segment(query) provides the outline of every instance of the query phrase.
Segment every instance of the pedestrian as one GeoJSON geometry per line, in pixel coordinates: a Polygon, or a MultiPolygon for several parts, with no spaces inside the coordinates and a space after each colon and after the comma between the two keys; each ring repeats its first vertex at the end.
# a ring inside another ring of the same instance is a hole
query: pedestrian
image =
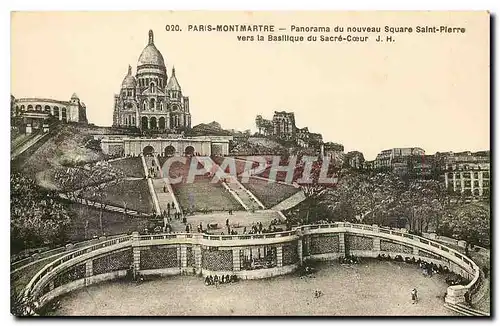
{"type": "Polygon", "coordinates": [[[412,302],[412,304],[416,304],[418,299],[417,295],[417,291],[415,287],[411,292],[412,302]]]}
{"type": "Polygon", "coordinates": [[[226,219],[226,226],[229,226],[229,219],[226,219]]]}

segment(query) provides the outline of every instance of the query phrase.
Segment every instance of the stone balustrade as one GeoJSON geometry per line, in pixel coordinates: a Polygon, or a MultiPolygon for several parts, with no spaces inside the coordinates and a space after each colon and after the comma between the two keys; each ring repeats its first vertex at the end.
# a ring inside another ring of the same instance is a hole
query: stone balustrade
{"type": "Polygon", "coordinates": [[[243,279],[264,278],[293,272],[306,259],[333,259],[350,254],[362,257],[376,257],[381,253],[423,260],[444,266],[470,281],[467,285],[450,286],[447,290],[446,301],[452,303],[464,302],[466,293],[472,294],[477,289],[480,272],[479,267],[471,260],[464,255],[437,242],[398,230],[393,230],[376,226],[339,222],[335,223],[300,226],[290,231],[262,234],[215,235],[192,233],[180,233],[145,235],[134,234],[105,241],[73,252],[49,263],[29,282],[25,293],[43,304],[57,296],[80,287],[106,280],[124,277],[130,269],[136,275],[181,275],[185,274],[208,275],[235,275],[243,279]],[[57,276],[64,273],[68,275],[53,283],[57,276]],[[86,268],[80,267],[73,271],[72,269],[84,264],[86,268]],[[83,274],[84,278],[75,280],[83,274]]]}

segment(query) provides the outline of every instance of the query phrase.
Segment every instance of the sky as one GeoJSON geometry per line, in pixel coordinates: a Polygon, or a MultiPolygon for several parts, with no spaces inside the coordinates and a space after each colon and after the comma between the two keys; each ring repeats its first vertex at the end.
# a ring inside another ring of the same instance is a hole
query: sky
{"type": "Polygon", "coordinates": [[[114,99],[130,63],[134,74],[140,53],[147,44],[149,28],[154,31],[155,44],[165,59],[169,76],[173,65],[184,95],[189,97],[193,125],[217,121],[226,129],[255,130],[256,114],[271,119],[274,111],[294,111],[297,125],[322,134],[324,140],[343,144],[346,151],[357,150],[363,152],[366,159],[373,159],[380,150],[396,147],[422,147],[430,154],[440,151],[486,150],[490,148],[489,69],[489,17],[483,13],[411,13],[403,14],[354,12],[338,13],[195,12],[33,12],[29,13],[13,13],[11,17],[11,93],[16,97],[39,97],[66,100],[75,92],[86,105],[89,122],[105,126],[112,125],[114,99]],[[259,33],[216,33],[186,31],[189,24],[271,24],[289,29],[284,34],[298,36],[289,31],[291,26],[412,26],[435,25],[460,26],[466,28],[465,34],[394,34],[395,43],[334,43],[330,42],[300,43],[238,42],[237,35],[255,35],[259,33]],[[182,32],[166,32],[166,24],[181,26],[182,32]]]}

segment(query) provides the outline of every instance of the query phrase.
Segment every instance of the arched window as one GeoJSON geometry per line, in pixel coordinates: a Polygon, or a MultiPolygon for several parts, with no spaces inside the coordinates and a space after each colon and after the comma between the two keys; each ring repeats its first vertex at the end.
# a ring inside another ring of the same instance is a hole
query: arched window
{"type": "Polygon", "coordinates": [[[165,127],[165,122],[166,122],[164,117],[160,117],[158,121],[158,125],[159,129],[163,130],[164,128],[165,130],[166,125],[165,127]]]}
{"type": "Polygon", "coordinates": [[[155,100],[156,99],[152,98],[150,100],[150,109],[153,110],[155,109],[155,100]]]}
{"type": "Polygon", "coordinates": [[[27,109],[29,110],[27,111],[33,110],[33,106],[32,105],[28,105],[27,109]]]}
{"type": "Polygon", "coordinates": [[[150,83],[150,91],[151,93],[154,92],[154,83],[150,83]]]}
{"type": "Polygon", "coordinates": [[[25,111],[25,106],[23,105],[21,105],[21,111],[25,111]]]}
{"type": "Polygon", "coordinates": [[[64,106],[61,110],[61,120],[66,122],[67,120],[67,116],[66,109],[64,106]]]}
{"type": "Polygon", "coordinates": [[[145,100],[143,103],[143,110],[146,110],[147,108],[147,103],[145,100]]]}
{"type": "Polygon", "coordinates": [[[44,112],[49,113],[50,113],[51,110],[49,105],[46,105],[44,108],[44,112]]]}
{"type": "Polygon", "coordinates": [[[53,115],[59,119],[59,108],[56,106],[54,106],[54,110],[52,111],[54,111],[53,115]]]}
{"type": "Polygon", "coordinates": [[[148,129],[148,124],[149,126],[148,119],[147,117],[142,117],[141,119],[141,123],[142,129],[148,129]]]}
{"type": "Polygon", "coordinates": [[[150,122],[150,128],[153,129],[157,129],[157,121],[156,117],[151,117],[150,122]]]}
{"type": "Polygon", "coordinates": [[[38,111],[42,111],[42,106],[40,105],[36,105],[35,110],[38,111]]]}
{"type": "Polygon", "coordinates": [[[136,125],[136,121],[135,116],[132,116],[132,126],[135,126],[136,125]]]}
{"type": "Polygon", "coordinates": [[[160,101],[160,110],[163,111],[164,106],[162,101],[161,103],[160,101]]]}

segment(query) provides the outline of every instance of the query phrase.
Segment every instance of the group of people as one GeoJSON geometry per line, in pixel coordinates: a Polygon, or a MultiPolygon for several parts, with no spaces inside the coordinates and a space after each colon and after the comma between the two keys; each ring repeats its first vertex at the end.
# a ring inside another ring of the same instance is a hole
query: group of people
{"type": "Polygon", "coordinates": [[[156,167],[152,167],[148,168],[148,177],[151,178],[156,178],[158,176],[160,168],[158,167],[154,168],[156,167]]]}
{"type": "MultiPolygon", "coordinates": [[[[433,263],[428,263],[424,261],[420,261],[419,263],[418,261],[419,266],[422,270],[423,275],[431,277],[432,275],[437,274],[441,272],[445,271],[441,264],[439,266],[433,263]]],[[[447,271],[448,268],[445,266],[447,271]]]]}
{"type": "Polygon", "coordinates": [[[214,275],[216,276],[209,275],[211,276],[206,276],[205,281],[205,285],[214,285],[218,286],[220,284],[224,284],[228,283],[237,282],[238,280],[236,275],[224,275],[220,276],[214,275]]]}
{"type": "MultiPolygon", "coordinates": [[[[275,218],[270,224],[269,228],[267,228],[267,229],[263,227],[262,222],[259,222],[251,226],[251,230],[247,233],[250,234],[261,234],[278,232],[282,232],[283,230],[282,228],[278,228],[275,226],[279,223],[275,218]]],[[[246,235],[246,229],[245,227],[244,232],[246,235]]]]}
{"type": "Polygon", "coordinates": [[[315,298],[318,298],[322,296],[323,294],[324,293],[320,290],[315,290],[315,295],[314,293],[315,298]]]}
{"type": "Polygon", "coordinates": [[[344,257],[339,257],[339,263],[342,264],[359,264],[359,259],[357,256],[351,255],[347,255],[344,257]]]}

